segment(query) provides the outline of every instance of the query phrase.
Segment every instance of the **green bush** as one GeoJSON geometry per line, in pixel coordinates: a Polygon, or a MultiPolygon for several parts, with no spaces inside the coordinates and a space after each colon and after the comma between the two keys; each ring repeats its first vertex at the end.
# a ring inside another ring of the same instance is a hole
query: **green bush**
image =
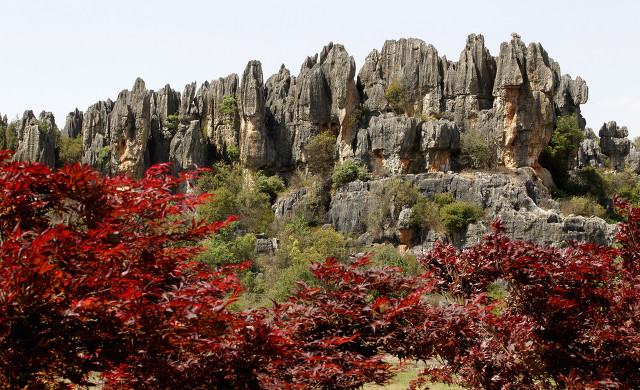
{"type": "Polygon", "coordinates": [[[10,150],[17,151],[19,144],[17,133],[17,122],[11,122],[7,127],[5,133],[6,145],[5,143],[6,150],[10,150]]]}
{"type": "MultiPolygon", "coordinates": [[[[229,165],[222,163],[217,163],[214,167],[214,172],[202,175],[197,184],[197,192],[209,192],[214,195],[213,199],[198,208],[198,215],[209,222],[223,220],[232,215],[242,216],[238,222],[240,228],[246,231],[259,232],[266,232],[269,225],[274,218],[274,213],[271,207],[271,194],[260,191],[257,181],[261,181],[261,174],[254,174],[244,170],[239,164],[229,165]]],[[[271,186],[275,186],[269,191],[274,191],[277,186],[272,180],[271,186]]]]}
{"type": "Polygon", "coordinates": [[[168,116],[167,118],[166,125],[169,132],[173,135],[177,133],[179,126],[180,122],[178,113],[176,112],[177,113],[168,116]]]}
{"type": "Polygon", "coordinates": [[[454,202],[446,204],[440,208],[439,214],[441,223],[447,232],[451,233],[463,230],[471,223],[475,222],[482,217],[483,211],[481,207],[464,201],[454,201],[454,202]]]}
{"type": "Polygon", "coordinates": [[[401,114],[403,111],[406,104],[404,84],[396,82],[389,85],[385,90],[384,98],[385,97],[389,103],[393,111],[397,114],[401,114]]]}
{"type": "Polygon", "coordinates": [[[235,115],[235,114],[237,110],[237,96],[232,94],[228,95],[223,96],[222,101],[220,105],[220,112],[226,115],[231,115],[229,116],[235,115]]]}
{"type": "Polygon", "coordinates": [[[83,150],[83,141],[82,137],[72,138],[62,137],[60,141],[59,151],[58,155],[59,159],[61,165],[68,164],[72,164],[75,162],[80,162],[82,158],[83,150]]]}
{"type": "Polygon", "coordinates": [[[332,175],[332,187],[337,188],[347,183],[352,182],[357,180],[366,181],[369,179],[369,175],[367,171],[360,165],[353,160],[350,159],[335,165],[332,175]]]}
{"type": "Polygon", "coordinates": [[[420,229],[427,229],[439,231],[443,229],[439,218],[439,208],[437,203],[430,201],[425,197],[419,197],[412,208],[411,216],[409,219],[409,223],[412,227],[420,229]]]}
{"type": "Polygon", "coordinates": [[[608,188],[608,184],[604,177],[596,170],[591,167],[584,167],[574,175],[570,175],[565,187],[568,194],[577,196],[590,195],[595,197],[598,199],[602,199],[607,196],[608,188]]]}
{"type": "Polygon", "coordinates": [[[494,165],[495,156],[493,154],[489,145],[488,139],[483,135],[472,130],[470,130],[461,135],[461,145],[460,150],[461,154],[467,157],[471,160],[472,167],[477,169],[486,168],[494,165]]]}
{"type": "Polygon", "coordinates": [[[379,247],[375,247],[371,259],[374,265],[381,266],[389,266],[401,268],[404,272],[406,274],[413,276],[417,275],[420,271],[420,267],[417,259],[413,256],[401,253],[397,248],[392,245],[384,245],[379,247]]]}
{"type": "Polygon", "coordinates": [[[232,229],[224,229],[210,238],[202,242],[206,250],[198,255],[195,260],[212,266],[217,267],[227,264],[240,263],[246,260],[254,260],[256,256],[254,251],[255,249],[256,239],[255,235],[249,233],[241,236],[236,235],[232,229]]]}
{"type": "Polygon", "coordinates": [[[257,174],[255,179],[256,185],[259,191],[268,195],[270,199],[270,204],[276,201],[277,196],[285,190],[285,186],[284,181],[280,177],[276,175],[272,176],[265,176],[261,174],[257,174]]]}
{"type": "Polygon", "coordinates": [[[226,158],[231,162],[235,162],[239,160],[240,154],[240,148],[237,146],[231,146],[227,148],[226,153],[226,158]]]}
{"type": "Polygon", "coordinates": [[[97,149],[98,158],[97,159],[97,163],[99,167],[103,170],[109,170],[111,167],[111,146],[107,145],[97,149]]]}
{"type": "Polygon", "coordinates": [[[306,160],[309,171],[313,174],[317,174],[324,178],[328,177],[332,170],[334,165],[334,150],[336,142],[336,138],[330,131],[326,131],[319,134],[313,138],[306,148],[306,160]]]}
{"type": "Polygon", "coordinates": [[[594,199],[590,197],[580,196],[575,196],[570,198],[561,200],[559,202],[562,213],[566,215],[572,214],[587,217],[595,216],[602,217],[606,214],[606,210],[594,199]]]}
{"type": "Polygon", "coordinates": [[[568,115],[559,117],[556,123],[556,127],[553,132],[548,146],[543,151],[540,156],[539,161],[542,166],[549,170],[555,183],[559,189],[569,192],[567,186],[569,185],[568,160],[577,150],[581,142],[584,138],[584,134],[576,124],[576,117],[568,115]]]}
{"type": "Polygon", "coordinates": [[[436,205],[440,208],[448,204],[455,202],[455,200],[452,194],[448,192],[444,192],[446,193],[438,193],[434,194],[434,198],[433,200],[436,205]]]}

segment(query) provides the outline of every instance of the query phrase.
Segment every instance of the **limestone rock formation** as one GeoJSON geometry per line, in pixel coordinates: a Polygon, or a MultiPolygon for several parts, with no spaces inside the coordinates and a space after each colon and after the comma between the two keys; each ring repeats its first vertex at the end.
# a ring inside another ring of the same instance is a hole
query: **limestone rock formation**
{"type": "Polygon", "coordinates": [[[241,158],[244,164],[253,169],[272,165],[275,158],[273,144],[273,140],[268,137],[266,127],[264,122],[265,114],[265,100],[264,87],[261,62],[257,61],[250,61],[247,66],[243,74],[240,89],[240,95],[239,100],[241,125],[240,123],[240,146],[241,158]]]}
{"type": "Polygon", "coordinates": [[[640,174],[640,149],[637,148],[634,143],[630,143],[630,149],[629,153],[625,159],[625,166],[628,165],[631,170],[635,172],[640,174]]]}
{"type": "Polygon", "coordinates": [[[411,159],[416,149],[419,145],[420,120],[412,117],[396,116],[392,114],[377,116],[372,117],[366,130],[359,130],[357,144],[357,157],[369,164],[376,173],[387,175],[407,173],[411,159]]]}
{"type": "Polygon", "coordinates": [[[180,106],[180,93],[174,90],[167,84],[163,89],[151,94],[151,131],[148,144],[149,156],[149,163],[152,165],[169,161],[170,157],[170,143],[178,128],[178,123],[174,122],[170,124],[169,117],[177,114],[180,106]]]}
{"type": "Polygon", "coordinates": [[[150,165],[150,159],[148,149],[148,143],[151,133],[151,99],[152,93],[146,89],[144,81],[138,77],[131,91],[125,90],[120,93],[110,115],[109,127],[111,154],[111,163],[116,172],[122,172],[136,178],[141,178],[146,170],[150,165]]]}
{"type": "Polygon", "coordinates": [[[452,164],[452,154],[459,148],[460,136],[458,129],[454,122],[442,119],[440,120],[423,122],[421,126],[421,146],[420,150],[425,153],[425,168],[429,171],[447,171],[451,170],[452,164]]]}
{"type": "Polygon", "coordinates": [[[56,125],[54,115],[50,112],[41,112],[37,120],[35,116],[31,110],[26,110],[18,124],[17,128],[18,148],[14,156],[14,160],[36,162],[48,165],[53,168],[55,165],[55,134],[58,130],[56,125]]]}
{"type": "Polygon", "coordinates": [[[111,163],[111,139],[109,131],[109,124],[111,111],[113,110],[114,104],[110,99],[106,101],[101,101],[89,107],[85,112],[83,119],[82,135],[83,139],[83,155],[82,162],[97,168],[106,173],[110,171],[111,163]]]}
{"type": "MultiPolygon", "coordinates": [[[[557,203],[551,200],[548,189],[542,185],[541,181],[532,168],[521,168],[509,173],[490,173],[476,172],[464,176],[437,172],[395,177],[419,187],[422,194],[428,198],[437,193],[449,192],[458,200],[468,201],[482,206],[486,212],[481,221],[471,225],[464,231],[448,236],[434,229],[415,230],[411,240],[414,253],[430,249],[435,241],[450,242],[458,247],[473,245],[490,231],[490,223],[497,218],[502,219],[508,236],[518,240],[531,241],[539,244],[556,246],[565,244],[571,239],[610,245],[614,239],[616,226],[607,224],[603,219],[561,215],[557,203]]],[[[401,230],[408,228],[400,217],[401,209],[396,220],[387,221],[378,233],[367,228],[368,220],[380,209],[385,189],[393,179],[386,178],[369,182],[352,182],[338,189],[332,200],[328,214],[334,228],[345,233],[364,233],[359,240],[363,245],[373,242],[388,242],[399,244],[401,240],[401,230]]]]}
{"type": "Polygon", "coordinates": [[[598,168],[604,167],[604,156],[601,151],[599,144],[592,129],[588,128],[585,131],[585,137],[581,143],[577,153],[576,161],[574,165],[577,168],[589,167],[598,168]]]}
{"type": "Polygon", "coordinates": [[[610,158],[610,165],[611,169],[620,170],[624,169],[625,157],[630,153],[630,145],[631,143],[628,138],[628,131],[626,127],[618,127],[616,121],[610,121],[610,122],[603,124],[599,132],[600,140],[600,147],[603,153],[610,158]]]}
{"type": "Polygon", "coordinates": [[[82,129],[83,113],[76,108],[75,110],[71,112],[67,115],[65,125],[61,132],[61,137],[73,138],[77,138],[82,133],[82,129]]]}

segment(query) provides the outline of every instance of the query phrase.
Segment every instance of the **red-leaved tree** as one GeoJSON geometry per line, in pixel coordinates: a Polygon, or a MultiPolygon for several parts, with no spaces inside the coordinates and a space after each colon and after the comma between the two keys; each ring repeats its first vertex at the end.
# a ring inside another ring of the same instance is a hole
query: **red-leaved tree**
{"type": "MultiPolygon", "coordinates": [[[[87,167],[76,164],[54,171],[43,165],[9,161],[9,152],[0,153],[0,388],[63,388],[87,384],[98,378],[108,388],[194,388],[242,383],[242,388],[269,377],[270,363],[239,374],[233,370],[248,361],[255,342],[260,345],[274,335],[247,334],[247,318],[226,309],[242,289],[231,269],[211,270],[189,260],[201,250],[194,243],[224,227],[226,222],[208,224],[182,218],[204,198],[171,192],[174,186],[190,177],[186,174],[178,179],[167,175],[168,167],[164,165],[153,167],[140,182],[126,176],[104,177],[87,167]]],[[[280,351],[263,347],[261,358],[280,351]]]]}
{"type": "Polygon", "coordinates": [[[440,244],[420,260],[425,273],[410,278],[394,267],[374,267],[366,255],[345,263],[332,259],[311,265],[319,287],[301,286],[287,302],[237,313],[227,309],[243,289],[234,274],[247,264],[214,270],[189,261],[202,249],[194,243],[224,227],[226,222],[207,224],[184,217],[206,198],[171,191],[190,175],[175,178],[167,175],[167,165],[154,166],[140,182],[124,176],[104,177],[85,166],[72,165],[55,172],[43,165],[9,161],[10,153],[0,151],[0,387],[15,389],[64,389],[99,382],[104,389],[356,389],[369,382],[385,383],[398,369],[385,361],[388,356],[432,362],[413,385],[417,387],[432,381],[442,381],[476,389],[539,389],[636,388],[640,380],[640,211],[616,199],[616,205],[627,220],[619,226],[618,243],[614,248],[574,243],[563,249],[543,247],[511,240],[502,235],[499,221],[483,243],[462,251],[440,244]]]}

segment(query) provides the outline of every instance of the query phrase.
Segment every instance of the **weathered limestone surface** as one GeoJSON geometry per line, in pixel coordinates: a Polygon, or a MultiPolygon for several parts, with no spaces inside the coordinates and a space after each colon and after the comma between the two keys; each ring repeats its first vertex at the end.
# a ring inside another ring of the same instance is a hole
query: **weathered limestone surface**
{"type": "Polygon", "coordinates": [[[604,167],[604,156],[601,151],[599,143],[597,142],[595,134],[592,129],[588,128],[585,131],[585,139],[582,141],[578,150],[575,165],[576,168],[591,167],[596,168],[600,168],[604,167]]]}
{"type": "Polygon", "coordinates": [[[610,167],[616,170],[620,170],[624,169],[625,157],[629,154],[631,143],[628,138],[628,131],[626,127],[618,127],[616,121],[610,121],[610,122],[603,124],[599,132],[600,140],[600,147],[603,153],[610,158],[610,167]]]}
{"type": "Polygon", "coordinates": [[[37,120],[35,116],[31,110],[26,110],[18,124],[17,128],[18,148],[14,156],[14,160],[21,161],[37,162],[53,167],[55,166],[55,134],[58,130],[56,125],[54,115],[50,112],[41,112],[37,120]]]}
{"type": "MultiPolygon", "coordinates": [[[[588,218],[562,215],[557,204],[550,197],[548,189],[542,185],[541,180],[531,168],[521,168],[512,172],[494,173],[477,172],[464,175],[434,172],[412,175],[397,176],[419,187],[423,195],[431,199],[435,193],[450,192],[456,200],[468,201],[482,206],[486,212],[481,221],[470,225],[465,231],[449,236],[441,232],[428,229],[422,231],[414,230],[411,242],[413,251],[417,253],[430,248],[435,241],[450,242],[459,248],[472,245],[490,231],[491,222],[498,218],[503,221],[508,236],[514,239],[555,246],[566,244],[571,239],[602,244],[611,244],[615,235],[616,225],[610,225],[600,218],[588,218]]],[[[380,242],[400,243],[401,230],[408,228],[401,218],[386,221],[382,230],[377,232],[367,231],[367,219],[378,210],[385,188],[394,179],[386,178],[369,182],[352,182],[338,189],[332,200],[328,214],[335,229],[348,233],[363,233],[359,240],[363,243],[380,242]]]]}
{"type": "Polygon", "coordinates": [[[65,124],[64,128],[60,132],[61,137],[73,138],[77,138],[81,134],[82,130],[83,113],[76,108],[75,110],[71,112],[67,115],[65,124]]]}

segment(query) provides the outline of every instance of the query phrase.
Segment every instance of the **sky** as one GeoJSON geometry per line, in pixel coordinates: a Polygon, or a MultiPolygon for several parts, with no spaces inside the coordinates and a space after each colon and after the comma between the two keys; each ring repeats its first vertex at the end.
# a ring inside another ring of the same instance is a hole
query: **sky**
{"type": "Polygon", "coordinates": [[[181,93],[185,85],[194,81],[199,84],[235,73],[241,75],[248,61],[261,60],[265,82],[283,64],[296,76],[305,58],[319,52],[329,42],[343,44],[360,69],[366,56],[374,49],[380,50],[386,39],[418,38],[433,45],[441,56],[457,61],[470,33],[482,34],[491,55],[498,56],[501,42],[510,40],[511,32],[517,32],[525,43],[540,42],[551,57],[559,63],[563,74],[583,77],[589,88],[589,101],[581,107],[588,126],[597,132],[604,122],[615,120],[619,126],[627,126],[631,139],[640,135],[640,52],[636,44],[640,34],[640,2],[634,1],[480,1],[406,1],[402,0],[336,1],[222,1],[50,0],[0,0],[0,49],[3,55],[0,67],[0,113],[11,121],[29,108],[37,115],[43,110],[53,112],[60,129],[64,126],[66,115],[76,108],[82,111],[99,100],[116,99],[120,90],[131,89],[136,77],[143,77],[148,89],[158,90],[168,84],[181,93]]]}

